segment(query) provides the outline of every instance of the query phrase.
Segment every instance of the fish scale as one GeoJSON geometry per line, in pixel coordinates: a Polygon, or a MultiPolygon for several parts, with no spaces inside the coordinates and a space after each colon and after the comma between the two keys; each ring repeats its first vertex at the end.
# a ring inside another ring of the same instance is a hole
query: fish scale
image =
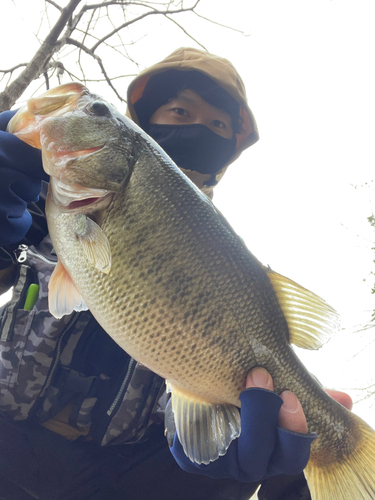
{"type": "Polygon", "coordinates": [[[309,429],[320,436],[312,443],[310,459],[305,472],[313,500],[373,500],[375,496],[375,431],[331,398],[303,366],[290,344],[318,349],[337,326],[337,315],[324,301],[299,285],[263,266],[249,251],[215,207],[178,169],[154,142],[127,118],[79,84],[68,84],[34,100],[13,117],[9,129],[25,141],[42,147],[44,169],[51,174],[46,210],[50,234],[59,262],[51,278],[49,291],[50,311],[57,317],[88,308],[108,334],[135,359],[166,379],[179,438],[186,453],[192,461],[207,464],[225,453],[232,440],[240,435],[239,396],[245,385],[246,374],[255,366],[262,366],[271,373],[276,394],[288,389],[296,394],[302,404],[309,429]],[[54,151],[64,150],[63,158],[54,151]]]}

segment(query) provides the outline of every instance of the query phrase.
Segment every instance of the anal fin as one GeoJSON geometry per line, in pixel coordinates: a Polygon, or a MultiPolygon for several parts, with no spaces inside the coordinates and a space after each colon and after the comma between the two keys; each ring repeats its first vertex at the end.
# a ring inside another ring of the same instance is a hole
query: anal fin
{"type": "Polygon", "coordinates": [[[212,404],[184,391],[169,381],[166,381],[167,385],[167,391],[172,393],[172,409],[174,416],[177,434],[185,453],[191,461],[200,464],[208,464],[225,454],[231,442],[240,435],[241,427],[239,410],[236,406],[229,404],[212,404]]]}
{"type": "Polygon", "coordinates": [[[77,311],[87,310],[88,308],[85,303],[70,276],[61,262],[59,260],[50,278],[48,300],[50,313],[55,317],[59,319],[66,315],[71,314],[74,310],[77,311]]]}

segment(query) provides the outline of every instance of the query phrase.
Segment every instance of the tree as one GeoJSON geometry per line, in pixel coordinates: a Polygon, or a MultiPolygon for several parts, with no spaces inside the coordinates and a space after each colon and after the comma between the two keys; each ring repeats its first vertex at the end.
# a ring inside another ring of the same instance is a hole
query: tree
{"type": "Polygon", "coordinates": [[[8,79],[5,90],[0,93],[0,112],[11,108],[35,80],[43,79],[47,89],[60,83],[61,76],[65,73],[73,80],[81,82],[85,84],[90,81],[98,81],[100,77],[90,78],[89,59],[95,62],[101,72],[101,79],[105,80],[120,101],[125,101],[124,94],[116,88],[115,80],[124,75],[110,75],[106,66],[107,59],[115,55],[133,62],[127,50],[127,45],[135,43],[129,36],[129,28],[136,23],[140,25],[147,17],[161,16],[180,28],[188,37],[192,38],[182,25],[177,22],[178,15],[192,13],[197,16],[196,8],[201,0],[190,0],[190,5],[186,6],[184,0],[155,1],[139,0],[103,0],[96,3],[88,3],[84,0],[45,0],[44,12],[38,32],[43,32],[53,20],[53,25],[45,36],[40,39],[40,47],[29,62],[18,62],[11,68],[0,70],[0,80],[8,79]],[[69,50],[69,58],[65,58],[69,50]]]}

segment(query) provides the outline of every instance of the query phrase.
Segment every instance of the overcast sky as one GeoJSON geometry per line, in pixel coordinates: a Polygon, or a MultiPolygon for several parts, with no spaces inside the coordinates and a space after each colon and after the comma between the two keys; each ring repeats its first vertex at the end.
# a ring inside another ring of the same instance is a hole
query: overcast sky
{"type": "MultiPolygon", "coordinates": [[[[375,353],[375,331],[357,332],[355,326],[366,323],[375,300],[370,291],[375,279],[370,273],[375,270],[373,246],[374,235],[366,219],[372,212],[374,192],[361,185],[374,179],[375,89],[374,55],[375,39],[375,9],[373,0],[235,0],[229,2],[202,0],[198,12],[218,22],[243,31],[245,35],[210,24],[192,15],[178,18],[194,38],[198,40],[211,52],[231,59],[246,84],[249,102],[258,123],[261,139],[231,167],[216,191],[215,202],[254,254],[264,263],[320,295],[341,313],[343,329],[321,351],[300,353],[303,360],[326,386],[345,389],[357,400],[364,393],[356,389],[375,383],[373,364],[375,353]]],[[[38,45],[33,34],[40,19],[41,0],[13,2],[23,8],[16,12],[11,0],[1,0],[1,16],[10,20],[1,27],[0,44],[9,48],[0,54],[0,69],[26,61],[38,45]]],[[[133,27],[132,36],[141,39],[128,49],[140,65],[140,69],[161,59],[180,46],[198,46],[174,25],[154,18],[140,27],[133,27]]],[[[355,405],[355,411],[375,427],[375,405],[373,397],[355,405]]],[[[124,110],[104,84],[89,86],[124,110]]],[[[133,66],[124,72],[136,72],[137,68],[133,66]]]]}

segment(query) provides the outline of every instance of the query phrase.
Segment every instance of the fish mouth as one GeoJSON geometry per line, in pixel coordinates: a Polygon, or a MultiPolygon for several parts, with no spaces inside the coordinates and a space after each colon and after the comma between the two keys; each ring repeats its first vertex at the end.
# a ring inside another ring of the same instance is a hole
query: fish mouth
{"type": "Polygon", "coordinates": [[[56,149],[55,143],[51,143],[47,149],[48,152],[53,154],[54,156],[58,157],[62,156],[68,158],[73,158],[85,156],[96,152],[104,148],[105,146],[104,144],[99,146],[88,148],[76,150],[72,150],[71,148],[65,150],[62,148],[56,149]]]}
{"type": "Polygon", "coordinates": [[[103,198],[96,197],[92,197],[94,198],[85,198],[75,201],[71,202],[67,207],[67,209],[71,211],[72,210],[83,208],[91,205],[102,199],[103,198]]]}
{"type": "Polygon", "coordinates": [[[51,195],[53,202],[62,210],[68,212],[91,212],[97,210],[101,210],[107,207],[112,200],[114,192],[103,189],[98,189],[85,187],[77,184],[66,184],[58,178],[52,176],[50,179],[51,195]]]}

